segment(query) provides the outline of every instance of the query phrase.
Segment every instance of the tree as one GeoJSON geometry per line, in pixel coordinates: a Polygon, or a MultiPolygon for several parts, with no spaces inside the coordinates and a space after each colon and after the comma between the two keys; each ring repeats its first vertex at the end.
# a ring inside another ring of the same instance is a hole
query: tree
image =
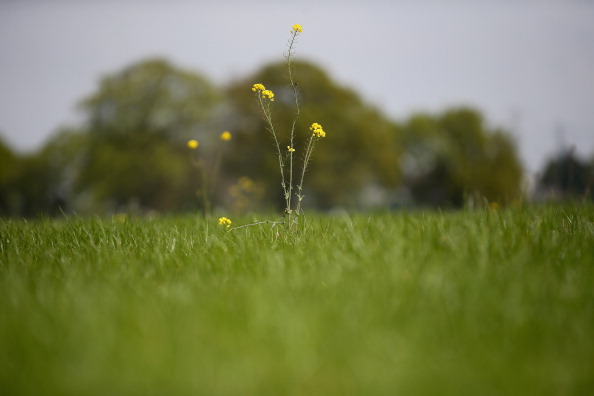
{"type": "Polygon", "coordinates": [[[451,207],[461,207],[467,197],[477,195],[490,202],[508,203],[521,196],[522,168],[514,143],[504,130],[487,128],[481,115],[478,111],[468,108],[458,108],[448,110],[437,116],[422,114],[413,115],[403,126],[400,143],[404,152],[402,165],[406,182],[416,202],[423,204],[451,207]]]}
{"type": "Polygon", "coordinates": [[[7,215],[11,214],[11,210],[13,197],[12,187],[14,175],[14,170],[18,159],[16,155],[6,143],[0,139],[0,215],[7,215]]]}
{"type": "Polygon", "coordinates": [[[118,73],[108,76],[101,81],[98,91],[83,102],[82,107],[86,115],[86,129],[90,139],[85,161],[77,184],[80,190],[90,191],[98,206],[104,209],[117,210],[124,208],[137,207],[143,211],[153,209],[161,211],[186,209],[196,206],[196,192],[199,188],[199,182],[195,176],[185,142],[190,138],[197,138],[204,142],[212,139],[219,131],[211,130],[222,99],[217,90],[203,76],[176,68],[162,60],[149,60],[131,66],[118,73]]]}
{"type": "MultiPolygon", "coordinates": [[[[384,188],[393,188],[399,182],[398,152],[393,140],[394,126],[373,107],[364,103],[354,91],[338,85],[319,67],[307,62],[295,62],[296,78],[300,95],[301,113],[296,125],[297,139],[295,146],[297,155],[304,147],[312,122],[319,122],[327,133],[326,138],[317,146],[305,183],[306,198],[305,203],[327,209],[339,205],[353,206],[362,205],[359,192],[367,184],[376,184],[384,188]]],[[[236,134],[233,150],[227,162],[226,171],[235,179],[245,176],[263,183],[275,203],[282,207],[282,191],[279,184],[278,166],[273,146],[250,87],[255,83],[261,83],[275,93],[274,111],[276,124],[280,138],[288,136],[294,109],[294,100],[291,87],[287,84],[286,67],[282,62],[266,66],[252,76],[231,85],[228,90],[228,100],[231,106],[227,124],[236,134]]]]}
{"type": "Polygon", "coordinates": [[[118,73],[106,76],[100,83],[98,91],[82,102],[81,106],[86,115],[89,132],[95,137],[109,137],[114,138],[133,135],[160,135],[173,142],[184,141],[190,137],[202,132],[212,121],[213,114],[220,103],[221,97],[215,87],[199,74],[176,68],[164,60],[154,59],[134,64],[118,73]]]}
{"type": "Polygon", "coordinates": [[[580,197],[594,199],[594,194],[592,189],[594,186],[594,157],[590,162],[584,161],[577,157],[574,149],[561,151],[555,158],[549,159],[545,165],[538,183],[539,194],[547,196],[554,199],[572,199],[580,197]]]}
{"type": "Polygon", "coordinates": [[[61,131],[46,143],[38,152],[21,156],[15,158],[11,165],[10,177],[6,185],[8,198],[4,213],[13,216],[29,217],[39,215],[57,215],[71,210],[74,197],[73,190],[74,183],[79,170],[80,162],[86,146],[86,136],[75,130],[66,129],[61,131]]]}

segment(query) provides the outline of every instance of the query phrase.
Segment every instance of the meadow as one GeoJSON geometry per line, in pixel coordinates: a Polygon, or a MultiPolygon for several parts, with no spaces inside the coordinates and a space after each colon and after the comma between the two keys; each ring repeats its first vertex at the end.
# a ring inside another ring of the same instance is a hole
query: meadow
{"type": "MultiPolygon", "coordinates": [[[[579,395],[594,394],[594,205],[570,205],[450,212],[428,211],[308,216],[305,230],[288,243],[270,224],[231,231],[199,216],[165,217],[155,219],[123,218],[0,220],[0,395],[579,395]]],[[[233,219],[235,226],[252,220],[233,219]]]]}

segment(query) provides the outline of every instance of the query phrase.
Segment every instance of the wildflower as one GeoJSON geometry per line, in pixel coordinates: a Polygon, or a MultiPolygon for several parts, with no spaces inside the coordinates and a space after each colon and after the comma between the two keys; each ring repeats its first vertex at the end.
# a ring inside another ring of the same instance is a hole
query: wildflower
{"type": "Polygon", "coordinates": [[[313,131],[313,135],[318,138],[324,138],[326,136],[325,131],[322,130],[324,129],[317,129],[313,131]]]}
{"type": "Polygon", "coordinates": [[[262,98],[266,98],[270,100],[270,101],[274,101],[274,93],[270,90],[263,90],[262,92],[261,90],[262,98]]]}
{"type": "Polygon", "coordinates": [[[228,229],[231,226],[232,222],[231,220],[225,217],[222,217],[218,219],[219,225],[226,226],[228,229]]]}
{"type": "Polygon", "coordinates": [[[295,152],[295,149],[290,146],[287,146],[287,150],[290,152],[295,152]]]}
{"type": "Polygon", "coordinates": [[[232,136],[232,135],[229,131],[225,131],[220,135],[220,139],[224,141],[227,141],[231,140],[232,136]]]}
{"type": "Polygon", "coordinates": [[[317,123],[313,123],[310,128],[310,129],[315,137],[319,138],[323,138],[327,135],[326,134],[321,125],[317,123]]]}
{"type": "Polygon", "coordinates": [[[193,139],[187,141],[187,147],[191,149],[195,149],[198,148],[199,144],[199,142],[197,140],[193,139]]]}
{"type": "Polygon", "coordinates": [[[261,94],[262,98],[266,98],[270,100],[270,101],[274,101],[274,94],[271,90],[267,90],[263,84],[258,83],[253,85],[252,90],[253,91],[261,94]]]}
{"type": "Polygon", "coordinates": [[[291,34],[292,33],[297,34],[302,33],[303,30],[301,25],[300,24],[296,24],[292,26],[291,34]]]}

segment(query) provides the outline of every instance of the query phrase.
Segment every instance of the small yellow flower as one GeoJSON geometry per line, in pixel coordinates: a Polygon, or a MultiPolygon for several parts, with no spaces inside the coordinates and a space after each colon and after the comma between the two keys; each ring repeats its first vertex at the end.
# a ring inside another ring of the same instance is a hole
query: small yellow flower
{"type": "Polygon", "coordinates": [[[199,147],[199,142],[197,140],[193,139],[187,141],[187,147],[191,149],[195,149],[199,147]]]}
{"type": "Polygon", "coordinates": [[[327,135],[326,134],[321,125],[317,123],[313,123],[310,128],[310,129],[315,137],[319,138],[323,138],[327,135]]]}
{"type": "Polygon", "coordinates": [[[296,34],[302,33],[303,30],[301,25],[300,24],[296,24],[292,26],[292,28],[291,33],[295,33],[296,34]]]}
{"type": "Polygon", "coordinates": [[[229,131],[225,131],[220,135],[220,139],[224,141],[228,141],[232,139],[232,135],[229,131]]]}
{"type": "Polygon", "coordinates": [[[258,83],[253,85],[252,90],[253,91],[258,93],[262,95],[262,98],[266,98],[270,100],[270,101],[274,101],[274,94],[271,90],[267,90],[263,84],[258,83]]]}
{"type": "Polygon", "coordinates": [[[270,101],[274,101],[274,93],[270,90],[263,90],[262,92],[261,90],[262,98],[266,98],[270,100],[270,101]]]}
{"type": "Polygon", "coordinates": [[[287,150],[290,152],[295,152],[295,149],[290,146],[287,146],[287,150]]]}
{"type": "Polygon", "coordinates": [[[218,219],[219,225],[226,226],[228,229],[231,226],[232,222],[231,220],[225,217],[222,217],[218,219]]]}
{"type": "Polygon", "coordinates": [[[262,84],[256,83],[258,84],[254,84],[252,88],[252,91],[256,92],[258,91],[262,91],[266,90],[265,86],[262,84]]]}

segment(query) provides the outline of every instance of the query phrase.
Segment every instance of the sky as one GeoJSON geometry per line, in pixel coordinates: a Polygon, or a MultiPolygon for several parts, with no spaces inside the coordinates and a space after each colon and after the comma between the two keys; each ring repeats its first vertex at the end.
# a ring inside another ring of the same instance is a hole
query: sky
{"type": "Polygon", "coordinates": [[[535,174],[547,159],[563,148],[575,147],[578,155],[592,157],[594,151],[594,0],[317,0],[184,0],[0,0],[0,133],[4,141],[20,153],[36,150],[62,126],[77,126],[83,120],[76,104],[97,89],[100,78],[146,58],[163,57],[177,66],[201,73],[220,86],[255,72],[264,64],[282,59],[291,26],[297,23],[303,26],[295,57],[314,62],[330,73],[337,83],[356,90],[367,103],[377,107],[389,118],[401,122],[415,112],[438,113],[454,106],[471,106],[482,112],[489,126],[507,128],[517,143],[527,173],[535,174]]]}

